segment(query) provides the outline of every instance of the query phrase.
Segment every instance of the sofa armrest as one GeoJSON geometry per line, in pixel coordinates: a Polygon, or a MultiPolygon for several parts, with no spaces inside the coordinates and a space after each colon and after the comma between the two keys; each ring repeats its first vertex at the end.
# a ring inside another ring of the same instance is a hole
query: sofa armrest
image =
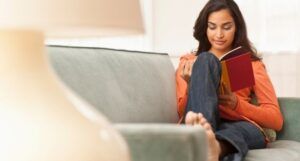
{"type": "Polygon", "coordinates": [[[115,124],[116,129],[119,130],[127,142],[129,146],[132,158],[132,161],[206,161],[207,153],[207,147],[205,131],[202,127],[195,127],[182,125],[170,124],[115,124]]]}
{"type": "Polygon", "coordinates": [[[285,140],[292,140],[299,141],[300,143],[300,98],[279,98],[279,101],[280,107],[284,117],[284,123],[283,128],[278,134],[278,139],[285,140]]]}

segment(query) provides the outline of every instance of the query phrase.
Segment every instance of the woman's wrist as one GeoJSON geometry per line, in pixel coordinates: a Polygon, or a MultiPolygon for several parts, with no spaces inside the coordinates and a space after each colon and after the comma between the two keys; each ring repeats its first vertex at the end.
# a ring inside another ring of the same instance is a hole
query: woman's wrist
{"type": "Polygon", "coordinates": [[[233,94],[235,98],[234,101],[235,99],[234,103],[235,101],[233,108],[232,106],[232,110],[236,110],[239,103],[239,98],[234,94],[233,94]]]}

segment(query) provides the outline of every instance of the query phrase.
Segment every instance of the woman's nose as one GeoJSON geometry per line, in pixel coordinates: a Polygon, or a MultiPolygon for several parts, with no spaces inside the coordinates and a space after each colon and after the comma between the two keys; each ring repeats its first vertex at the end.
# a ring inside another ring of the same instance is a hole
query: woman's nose
{"type": "Polygon", "coordinates": [[[217,35],[216,33],[217,38],[223,38],[224,37],[224,33],[223,33],[222,29],[218,29],[217,31],[217,35]]]}

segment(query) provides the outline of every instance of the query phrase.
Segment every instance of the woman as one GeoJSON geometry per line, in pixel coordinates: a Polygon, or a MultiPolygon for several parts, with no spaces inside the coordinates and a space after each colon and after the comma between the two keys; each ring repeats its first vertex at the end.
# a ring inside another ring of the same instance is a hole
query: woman
{"type": "Polygon", "coordinates": [[[193,53],[187,54],[181,57],[179,66],[176,72],[177,91],[178,113],[180,117],[186,124],[203,126],[207,133],[209,144],[209,161],[226,160],[230,160],[239,161],[243,160],[249,149],[254,149],[265,148],[268,140],[262,128],[274,129],[278,131],[282,128],[283,120],[272,84],[266,72],[265,66],[257,55],[255,50],[251,45],[248,39],[246,27],[243,17],[236,3],[232,0],[210,0],[204,7],[196,21],[194,28],[194,36],[199,42],[198,50],[193,53]],[[219,94],[220,78],[221,69],[218,57],[241,45],[252,53],[252,63],[255,80],[255,85],[232,93],[225,85],[221,84],[225,90],[225,94],[219,94]],[[250,101],[254,95],[257,99],[258,105],[251,104],[250,101]]]}

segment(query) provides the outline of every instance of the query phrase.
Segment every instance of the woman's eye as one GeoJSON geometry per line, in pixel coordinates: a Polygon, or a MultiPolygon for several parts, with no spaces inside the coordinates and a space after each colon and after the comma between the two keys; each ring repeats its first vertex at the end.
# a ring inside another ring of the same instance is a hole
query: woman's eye
{"type": "Polygon", "coordinates": [[[224,26],[223,29],[228,30],[230,30],[232,26],[224,26]]]}
{"type": "Polygon", "coordinates": [[[209,29],[212,30],[216,29],[216,27],[214,26],[208,26],[209,29]]]}

